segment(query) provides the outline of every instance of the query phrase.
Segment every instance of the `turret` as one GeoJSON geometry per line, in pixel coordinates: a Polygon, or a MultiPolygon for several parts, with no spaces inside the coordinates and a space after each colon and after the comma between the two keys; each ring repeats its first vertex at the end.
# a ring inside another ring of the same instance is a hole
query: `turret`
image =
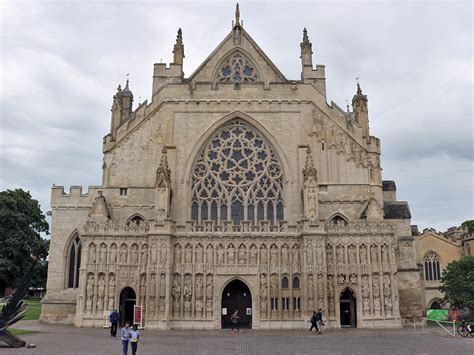
{"type": "Polygon", "coordinates": [[[132,114],[133,100],[133,94],[129,88],[129,82],[127,78],[126,87],[122,90],[120,85],[118,86],[117,91],[113,98],[111,125],[111,131],[112,141],[116,140],[116,133],[119,126],[125,121],[130,118],[132,114]]]}
{"type": "Polygon", "coordinates": [[[313,69],[312,58],[313,51],[312,50],[312,44],[308,37],[307,30],[308,29],[304,28],[303,33],[303,39],[300,44],[301,52],[300,58],[302,63],[302,69],[301,78],[304,83],[308,83],[313,85],[323,96],[326,96],[325,75],[325,65],[316,65],[316,69],[313,69]]]}
{"type": "Polygon", "coordinates": [[[164,86],[170,83],[181,83],[184,76],[183,68],[184,52],[184,47],[181,28],[178,30],[176,42],[174,46],[173,53],[173,63],[170,63],[168,67],[167,67],[166,63],[154,63],[154,69],[153,79],[152,96],[153,96],[164,86]]]}
{"type": "Polygon", "coordinates": [[[352,104],[353,110],[355,114],[355,121],[362,127],[363,133],[363,138],[369,140],[369,128],[368,111],[368,107],[367,103],[368,103],[367,95],[363,94],[359,83],[357,83],[357,91],[352,100],[352,104]]]}

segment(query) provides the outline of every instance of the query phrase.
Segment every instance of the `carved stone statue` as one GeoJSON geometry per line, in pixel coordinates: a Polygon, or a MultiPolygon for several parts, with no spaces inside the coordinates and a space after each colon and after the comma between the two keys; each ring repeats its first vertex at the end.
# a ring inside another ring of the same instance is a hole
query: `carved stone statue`
{"type": "Polygon", "coordinates": [[[156,293],[156,277],[154,273],[152,273],[150,277],[149,294],[149,295],[154,297],[156,293]]]}
{"type": "Polygon", "coordinates": [[[150,248],[151,262],[152,264],[156,264],[157,262],[157,248],[156,244],[152,244],[150,248]]]}
{"type": "Polygon", "coordinates": [[[202,316],[203,306],[203,284],[202,275],[198,275],[196,278],[195,294],[196,302],[196,312],[198,316],[202,316]]]}
{"type": "Polygon", "coordinates": [[[128,253],[127,246],[124,244],[122,244],[120,248],[120,262],[124,264],[128,263],[127,262],[127,257],[128,253]]]}
{"type": "Polygon", "coordinates": [[[138,249],[137,245],[133,244],[131,250],[131,263],[134,265],[138,264],[138,249]]]}
{"type": "Polygon", "coordinates": [[[115,264],[117,261],[117,248],[116,244],[112,244],[110,251],[109,262],[111,264],[115,264]]]}
{"type": "Polygon", "coordinates": [[[263,246],[261,247],[260,256],[260,264],[263,265],[267,265],[268,263],[268,261],[267,250],[265,246],[263,246]]]}
{"type": "Polygon", "coordinates": [[[94,293],[94,276],[93,274],[89,274],[86,287],[86,309],[88,313],[91,313],[92,312],[92,308],[94,293]]]}
{"type": "Polygon", "coordinates": [[[191,308],[192,288],[192,284],[191,275],[186,275],[185,278],[183,290],[184,306],[185,311],[189,311],[191,308]]]}
{"type": "Polygon", "coordinates": [[[228,248],[227,255],[227,263],[230,264],[235,264],[235,252],[234,248],[232,244],[230,244],[228,248]]]}
{"type": "Polygon", "coordinates": [[[97,304],[97,309],[98,311],[102,311],[103,309],[105,293],[105,288],[106,284],[105,280],[105,276],[103,274],[99,276],[99,278],[97,290],[98,297],[97,304]]]}
{"type": "Polygon", "coordinates": [[[246,249],[244,245],[242,245],[239,247],[238,258],[238,264],[246,264],[246,249]]]}
{"type": "Polygon", "coordinates": [[[199,264],[203,263],[203,249],[200,243],[196,246],[195,253],[195,262],[199,264]]]}
{"type": "Polygon", "coordinates": [[[363,311],[366,315],[370,313],[370,306],[369,301],[370,293],[368,275],[363,275],[361,283],[362,283],[361,287],[362,291],[363,311]]]}
{"type": "Polygon", "coordinates": [[[334,300],[334,290],[333,277],[332,275],[328,275],[328,286],[327,290],[328,294],[328,307],[329,313],[332,317],[334,314],[335,309],[334,300]]]}
{"type": "Polygon", "coordinates": [[[310,274],[308,276],[308,297],[309,299],[313,299],[314,297],[314,283],[313,276],[314,275],[310,274]]]}
{"type": "Polygon", "coordinates": [[[140,263],[141,265],[145,265],[147,264],[148,254],[148,247],[145,243],[144,245],[142,245],[140,256],[140,263]]]}
{"type": "Polygon", "coordinates": [[[181,289],[180,281],[180,277],[177,273],[174,277],[173,282],[172,292],[173,304],[173,309],[177,311],[178,310],[180,309],[181,289]]]}
{"type": "Polygon", "coordinates": [[[110,274],[109,278],[108,291],[108,299],[109,297],[108,306],[108,310],[113,310],[115,307],[115,278],[114,274],[110,274]]]}
{"type": "Polygon", "coordinates": [[[298,266],[300,265],[300,258],[299,247],[296,245],[295,245],[292,250],[292,261],[293,265],[298,266]]]}
{"type": "Polygon", "coordinates": [[[360,263],[367,263],[367,249],[365,245],[361,245],[360,248],[360,263]]]}
{"type": "Polygon", "coordinates": [[[329,265],[333,264],[333,249],[331,245],[327,245],[326,247],[327,251],[326,250],[327,264],[329,265]]]}
{"type": "Polygon", "coordinates": [[[374,309],[377,313],[376,312],[376,316],[380,310],[380,293],[379,278],[377,274],[374,274],[373,276],[372,289],[374,300],[374,309]]]}
{"type": "Polygon", "coordinates": [[[250,261],[249,259],[250,264],[254,265],[257,264],[257,257],[258,253],[257,249],[255,245],[252,245],[249,252],[250,256],[250,261]]]}
{"type": "Polygon", "coordinates": [[[272,298],[277,298],[278,296],[278,279],[277,275],[273,275],[271,276],[270,287],[270,293],[272,298]]]}
{"type": "Polygon", "coordinates": [[[163,268],[166,264],[167,263],[168,251],[166,244],[162,243],[160,249],[160,263],[163,268]]]}
{"type": "Polygon", "coordinates": [[[96,249],[95,244],[92,243],[90,246],[89,253],[88,263],[91,264],[95,264],[96,260],[96,249]]]}
{"type": "Polygon", "coordinates": [[[277,265],[278,263],[278,251],[276,246],[274,244],[271,248],[270,253],[270,263],[273,265],[277,265]]]}
{"type": "Polygon", "coordinates": [[[100,248],[99,257],[99,262],[102,264],[106,264],[107,254],[107,249],[105,244],[102,244],[100,248]]]}
{"type": "Polygon", "coordinates": [[[372,245],[370,249],[371,259],[371,263],[376,264],[378,263],[378,249],[376,245],[372,245]]]}
{"type": "Polygon", "coordinates": [[[288,264],[288,247],[285,245],[284,245],[281,250],[281,262],[283,265],[288,264]]]}
{"type": "Polygon", "coordinates": [[[384,243],[381,248],[381,254],[382,262],[383,264],[387,264],[389,263],[388,256],[388,252],[387,247],[384,243]]]}
{"type": "Polygon", "coordinates": [[[213,259],[214,257],[213,253],[213,249],[212,245],[209,244],[207,247],[206,252],[206,261],[208,265],[212,265],[214,261],[213,259]]]}
{"type": "Polygon", "coordinates": [[[185,249],[185,263],[187,264],[191,264],[192,262],[192,246],[188,244],[185,249]]]}
{"type": "Polygon", "coordinates": [[[221,245],[219,245],[217,249],[217,264],[219,265],[223,265],[224,263],[224,253],[223,246],[221,245]]]}
{"type": "Polygon", "coordinates": [[[349,246],[348,251],[349,263],[351,264],[355,264],[356,262],[356,252],[355,247],[356,246],[353,245],[349,246]]]}
{"type": "Polygon", "coordinates": [[[175,245],[174,256],[174,261],[176,265],[180,265],[181,263],[181,246],[178,244],[175,245]]]}
{"type": "Polygon", "coordinates": [[[262,314],[267,312],[267,278],[266,274],[261,274],[260,277],[260,306],[262,314]]]}
{"type": "Polygon", "coordinates": [[[387,313],[387,314],[391,315],[392,309],[393,308],[391,298],[391,283],[390,276],[387,274],[384,275],[383,288],[384,299],[385,309],[387,313]]]}
{"type": "Polygon", "coordinates": [[[344,264],[344,247],[342,245],[338,245],[336,248],[337,263],[338,262],[340,264],[344,264]]]}
{"type": "Polygon", "coordinates": [[[208,317],[212,316],[213,300],[213,279],[212,275],[208,275],[206,279],[206,300],[207,298],[206,305],[206,309],[208,317]]]}

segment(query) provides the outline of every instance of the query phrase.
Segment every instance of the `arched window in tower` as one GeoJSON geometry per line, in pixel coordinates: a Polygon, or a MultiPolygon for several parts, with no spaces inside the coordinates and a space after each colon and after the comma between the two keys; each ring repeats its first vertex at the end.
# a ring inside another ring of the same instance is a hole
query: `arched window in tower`
{"type": "Polygon", "coordinates": [[[439,281],[440,279],[440,260],[439,255],[432,251],[431,251],[426,254],[424,259],[425,273],[425,280],[430,281],[439,281]]]}
{"type": "Polygon", "coordinates": [[[192,185],[191,218],[198,221],[211,220],[218,222],[225,220],[230,220],[239,225],[241,221],[249,221],[253,223],[262,220],[267,220],[273,223],[284,218],[283,207],[283,184],[282,167],[274,151],[262,136],[255,130],[241,120],[236,119],[216,132],[205,146],[194,165],[192,173],[192,185]]]}
{"type": "Polygon", "coordinates": [[[298,276],[294,276],[293,279],[292,288],[295,289],[299,289],[300,287],[300,281],[298,276]]]}
{"type": "Polygon", "coordinates": [[[285,275],[282,279],[282,289],[288,289],[289,285],[289,281],[287,277],[285,275]]]}
{"type": "Polygon", "coordinates": [[[79,282],[79,273],[81,258],[81,243],[77,232],[72,239],[69,246],[68,253],[68,262],[67,285],[68,288],[78,288],[79,282]]]}

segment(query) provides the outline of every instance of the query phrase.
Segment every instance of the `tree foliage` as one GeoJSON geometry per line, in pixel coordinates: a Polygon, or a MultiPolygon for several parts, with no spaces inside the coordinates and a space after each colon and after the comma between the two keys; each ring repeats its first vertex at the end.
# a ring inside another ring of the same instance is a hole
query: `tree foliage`
{"type": "Polygon", "coordinates": [[[445,295],[444,300],[450,303],[451,306],[458,308],[474,308],[474,256],[466,256],[460,260],[449,263],[443,273],[441,279],[441,285],[440,289],[445,295]]]}
{"type": "Polygon", "coordinates": [[[47,259],[49,248],[49,241],[41,237],[41,233],[49,234],[49,226],[37,200],[33,199],[29,192],[20,189],[0,191],[0,289],[2,292],[5,287],[14,286],[17,280],[19,280],[34,258],[41,260],[47,259]]]}
{"type": "Polygon", "coordinates": [[[461,224],[463,227],[467,227],[468,231],[468,233],[474,233],[474,220],[467,220],[461,224]]]}

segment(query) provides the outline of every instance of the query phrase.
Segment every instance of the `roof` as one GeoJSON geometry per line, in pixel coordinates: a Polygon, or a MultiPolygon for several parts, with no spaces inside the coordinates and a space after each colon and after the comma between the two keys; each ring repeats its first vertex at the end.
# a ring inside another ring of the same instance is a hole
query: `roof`
{"type": "Polygon", "coordinates": [[[385,202],[384,205],[384,211],[385,219],[410,219],[411,215],[409,207],[407,202],[405,201],[399,201],[395,202],[385,202]]]}

